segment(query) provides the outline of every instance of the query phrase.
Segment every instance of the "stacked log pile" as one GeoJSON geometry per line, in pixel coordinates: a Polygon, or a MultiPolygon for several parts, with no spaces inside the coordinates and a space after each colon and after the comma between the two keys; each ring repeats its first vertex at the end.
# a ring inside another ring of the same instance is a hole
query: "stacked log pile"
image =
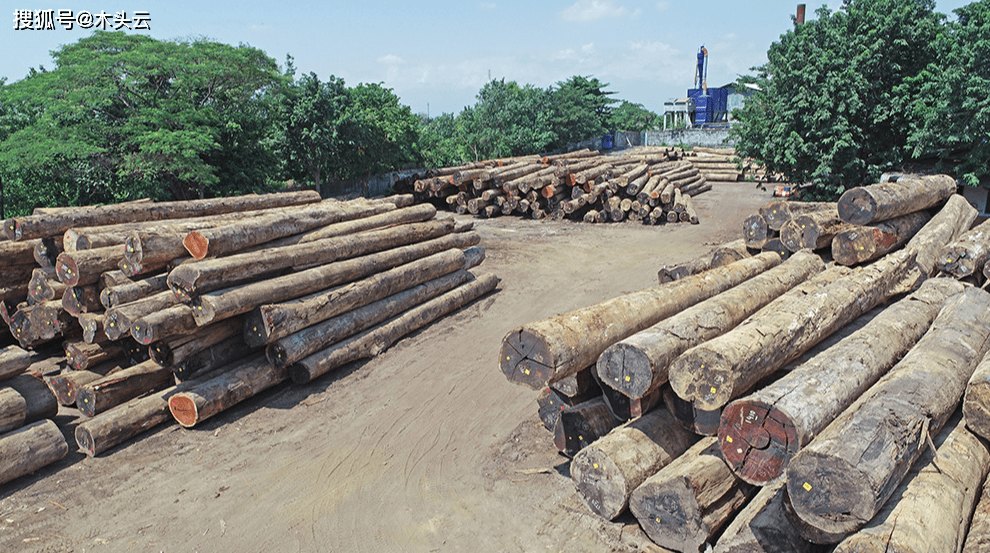
{"type": "Polygon", "coordinates": [[[499,284],[496,276],[470,272],[485,259],[479,235],[451,218],[438,218],[432,205],[415,205],[410,195],[348,201],[322,200],[314,191],[183,202],[140,202],[95,208],[70,208],[4,221],[7,240],[0,246],[17,253],[19,262],[0,268],[11,290],[3,297],[2,314],[18,344],[0,352],[0,432],[10,432],[0,436],[0,457],[20,458],[8,471],[12,479],[60,458],[68,450],[60,429],[39,422],[54,415],[59,403],[79,411],[83,420],[74,428],[78,448],[92,456],[171,419],[189,427],[290,378],[301,384],[355,360],[373,357],[404,336],[492,291],[499,284]],[[63,444],[58,449],[44,441],[56,435],[63,444]]]}
{"type": "MultiPolygon", "coordinates": [[[[559,451],[572,458],[569,469],[578,494],[590,511],[610,521],[629,511],[649,538],[666,550],[698,552],[777,551],[943,551],[978,550],[989,542],[990,454],[981,438],[990,440],[990,294],[973,285],[972,275],[986,265],[990,244],[984,224],[969,230],[976,215],[947,177],[925,177],[859,188],[837,203],[796,208],[789,219],[805,208],[829,239],[809,239],[819,250],[830,244],[836,263],[828,267],[812,247],[796,248],[787,255],[747,248],[748,237],[718,249],[733,258],[717,267],[714,252],[660,272],[658,286],[513,329],[504,338],[498,364],[509,380],[541,391],[537,408],[559,451]],[[836,237],[846,232],[869,233],[870,241],[858,241],[854,251],[872,251],[847,266],[838,263],[836,237]]],[[[795,203],[765,207],[764,223],[777,222],[795,203]]]]}
{"type": "Polygon", "coordinates": [[[436,169],[414,182],[414,193],[419,201],[428,201],[459,213],[490,217],[513,214],[539,219],[560,220],[564,218],[592,223],[625,220],[653,225],[670,222],[698,223],[698,214],[692,198],[712,188],[702,171],[684,158],[681,148],[641,148],[621,155],[599,155],[598,151],[584,150],[549,156],[524,156],[436,169]]]}

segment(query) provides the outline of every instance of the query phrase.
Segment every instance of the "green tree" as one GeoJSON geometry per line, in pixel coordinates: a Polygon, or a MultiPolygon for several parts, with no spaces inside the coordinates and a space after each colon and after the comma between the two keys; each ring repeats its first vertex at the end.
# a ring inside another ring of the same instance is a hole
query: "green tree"
{"type": "Polygon", "coordinates": [[[349,143],[345,153],[351,177],[364,176],[363,194],[367,195],[368,180],[373,175],[397,169],[403,165],[420,161],[417,144],[420,122],[408,106],[402,105],[392,90],[376,83],[359,85],[350,91],[351,103],[345,116],[350,134],[346,137],[349,143]]]}
{"type": "Polygon", "coordinates": [[[957,20],[950,22],[938,36],[934,44],[937,54],[936,59],[913,82],[920,85],[920,93],[914,106],[913,114],[918,123],[910,137],[914,156],[938,158],[942,170],[950,170],[975,186],[980,178],[990,175],[990,73],[990,0],[981,0],[955,10],[957,20]]]}
{"type": "Polygon", "coordinates": [[[640,131],[659,128],[662,124],[662,118],[657,114],[645,108],[642,104],[634,103],[623,100],[611,111],[611,123],[607,126],[616,130],[631,131],[640,131]]]}
{"type": "Polygon", "coordinates": [[[569,143],[578,142],[604,134],[607,130],[611,121],[612,105],[618,101],[609,97],[615,93],[604,90],[610,84],[604,83],[593,77],[573,76],[566,81],[558,82],[556,88],[552,90],[553,107],[552,126],[557,136],[555,147],[562,148],[569,143]]]}
{"type": "Polygon", "coordinates": [[[463,130],[464,146],[474,160],[488,159],[536,153],[548,150],[557,140],[551,120],[553,110],[550,91],[529,85],[520,86],[514,81],[507,82],[503,79],[490,81],[478,92],[476,105],[466,108],[458,115],[458,122],[463,130]]]}
{"type": "Polygon", "coordinates": [[[452,113],[444,113],[439,116],[423,120],[419,142],[424,164],[430,168],[444,167],[462,164],[471,158],[464,147],[464,130],[458,118],[452,113]]]}
{"type": "Polygon", "coordinates": [[[758,69],[757,82],[763,91],[753,94],[735,115],[740,123],[732,130],[740,153],[764,162],[770,171],[783,173],[793,182],[812,183],[817,197],[837,197],[844,189],[877,181],[883,170],[909,159],[911,150],[908,140],[912,124],[911,109],[921,84],[912,79],[935,59],[934,42],[945,18],[934,12],[934,0],[847,0],[836,13],[823,7],[816,12],[818,17],[784,34],[768,50],[768,63],[758,69]]]}

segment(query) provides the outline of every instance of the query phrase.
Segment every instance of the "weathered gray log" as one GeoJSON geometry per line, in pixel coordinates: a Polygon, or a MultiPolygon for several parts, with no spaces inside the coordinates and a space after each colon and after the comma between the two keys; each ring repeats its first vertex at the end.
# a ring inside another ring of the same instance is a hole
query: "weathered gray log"
{"type": "Polygon", "coordinates": [[[230,318],[198,329],[195,334],[178,336],[168,340],[152,343],[149,347],[149,357],[161,366],[170,367],[182,362],[195,353],[212,347],[228,338],[242,333],[243,321],[239,318],[230,318]]]}
{"type": "Polygon", "coordinates": [[[903,179],[893,182],[881,183],[849,189],[840,197],[837,206],[841,219],[849,224],[864,225],[877,221],[882,221],[938,205],[954,194],[957,188],[955,180],[947,175],[931,175],[917,178],[903,179]]]}
{"type": "Polygon", "coordinates": [[[131,324],[130,334],[139,344],[148,345],[156,341],[162,340],[179,335],[193,332],[197,327],[193,312],[193,308],[187,305],[181,304],[172,306],[144,316],[131,324]]]}
{"type": "Polygon", "coordinates": [[[604,383],[631,397],[641,397],[668,382],[667,371],[669,364],[685,351],[732,329],[748,317],[797,284],[824,270],[824,264],[819,256],[808,252],[799,252],[783,263],[620,341],[607,348],[597,360],[597,373],[604,383]]]}
{"type": "Polygon", "coordinates": [[[806,248],[814,250],[820,249],[830,246],[834,237],[838,234],[854,229],[853,225],[840,220],[837,209],[825,209],[797,216],[783,226],[780,232],[780,238],[784,245],[793,252],[806,248]]]}
{"type": "Polygon", "coordinates": [[[3,222],[8,239],[14,241],[60,235],[72,227],[94,226],[125,222],[147,221],[209,215],[318,202],[321,196],[314,191],[283,193],[185,201],[133,203],[83,208],[69,212],[13,218],[3,222]]]}
{"type": "Polygon", "coordinates": [[[256,355],[217,376],[212,379],[202,382],[188,390],[170,396],[168,401],[170,411],[177,422],[184,427],[191,427],[287,379],[289,371],[285,368],[277,368],[268,363],[263,355],[256,355]]]}
{"type": "Polygon", "coordinates": [[[480,243],[480,235],[474,232],[448,234],[437,238],[362,256],[330,263],[283,276],[206,293],[197,297],[197,322],[206,322],[220,318],[226,318],[245,313],[262,304],[285,301],[312,293],[322,289],[343,284],[453,248],[468,248],[480,243]]]}
{"type": "Polygon", "coordinates": [[[63,458],[68,452],[68,446],[64,437],[55,423],[48,418],[0,436],[0,485],[36,471],[63,458]]]}
{"type": "Polygon", "coordinates": [[[136,397],[165,388],[174,383],[171,369],[158,365],[152,359],[87,383],[76,389],[76,406],[84,415],[92,417],[136,397]]]}
{"type": "Polygon", "coordinates": [[[167,274],[160,275],[151,277],[122,285],[106,287],[100,292],[100,300],[102,305],[107,309],[121,306],[150,296],[157,293],[168,290],[167,281],[167,274]]]}
{"type": "Polygon", "coordinates": [[[593,364],[607,347],[684,309],[754,276],[780,263],[779,255],[769,253],[742,260],[727,266],[656,287],[628,294],[591,306],[522,326],[509,332],[503,340],[499,360],[501,369],[509,380],[537,389],[593,364]]]}
{"type": "Polygon", "coordinates": [[[52,418],[58,414],[58,403],[53,393],[43,381],[30,375],[23,374],[4,380],[0,385],[0,435],[43,419],[52,418]]]}
{"type": "Polygon", "coordinates": [[[938,255],[936,262],[938,269],[959,278],[965,278],[979,273],[990,258],[990,223],[986,221],[965,232],[950,243],[946,244],[938,255]]]}
{"type": "Polygon", "coordinates": [[[990,356],[985,356],[973,373],[967,384],[963,404],[963,412],[968,428],[983,439],[990,439],[990,356]]]}
{"type": "MultiPolygon", "coordinates": [[[[303,233],[272,242],[272,246],[279,246],[306,243],[324,239],[348,235],[395,225],[425,221],[434,217],[437,212],[435,207],[429,204],[417,204],[409,207],[404,207],[394,210],[385,210],[379,214],[331,224],[303,233]]],[[[455,228],[455,232],[462,232],[455,228]]],[[[390,207],[389,203],[384,207],[390,207]]]]}
{"type": "Polygon", "coordinates": [[[660,546],[684,552],[701,552],[713,537],[756,492],[756,488],[735,477],[720,456],[715,438],[708,437],[701,440],[668,465],[650,477],[632,493],[629,499],[629,508],[647,535],[660,546]]]}
{"type": "Polygon", "coordinates": [[[187,263],[172,270],[167,278],[170,288],[194,296],[273,273],[291,267],[324,264],[436,238],[451,233],[454,227],[454,220],[436,220],[428,222],[400,225],[396,227],[371,231],[296,245],[270,249],[187,263]]]}
{"type": "Polygon", "coordinates": [[[684,206],[684,211],[680,213],[680,220],[683,222],[688,222],[691,224],[700,224],[699,217],[692,198],[691,196],[685,193],[682,198],[684,206]]]}
{"type": "Polygon", "coordinates": [[[0,349],[0,381],[16,376],[24,372],[32,364],[32,357],[31,353],[15,345],[11,345],[4,348],[0,349]]]}
{"type": "Polygon", "coordinates": [[[761,249],[761,251],[765,252],[769,251],[778,253],[785,260],[789,258],[792,253],[782,242],[779,237],[768,240],[761,249]]]}
{"type": "Polygon", "coordinates": [[[738,239],[716,247],[712,252],[711,264],[710,268],[712,269],[724,266],[739,260],[753,256],[747,248],[743,239],[738,239]]]}
{"type": "Polygon", "coordinates": [[[891,368],[927,331],[947,298],[963,291],[963,285],[951,279],[931,279],[916,292],[886,309],[861,328],[832,347],[802,364],[772,384],[726,405],[718,434],[723,457],[738,476],[753,484],[762,485],[781,476],[791,458],[891,368]]]}
{"type": "Polygon", "coordinates": [[[210,347],[203,348],[188,354],[180,361],[170,367],[177,383],[196,378],[205,373],[238,361],[250,355],[260,352],[261,348],[250,347],[246,345],[239,330],[236,335],[230,336],[210,347]]]}
{"type": "Polygon", "coordinates": [[[127,368],[122,359],[118,359],[86,370],[67,370],[57,375],[46,377],[45,382],[49,387],[60,404],[68,406],[75,406],[77,388],[110,374],[127,368]]]}
{"type": "Polygon", "coordinates": [[[837,330],[888,298],[894,285],[902,279],[914,258],[913,251],[899,251],[836,281],[822,290],[804,297],[768,305],[732,330],[705,343],[692,348],[673,361],[669,369],[669,379],[673,389],[681,399],[693,402],[698,408],[708,410],[720,409],[733,399],[741,395],[759,380],[773,373],[837,330]]]}
{"type": "Polygon", "coordinates": [[[578,492],[586,506],[593,512],[611,521],[626,509],[629,496],[641,483],[678,457],[698,440],[697,436],[678,425],[666,409],[657,409],[612,430],[605,436],[586,447],[576,454],[570,465],[570,473],[578,492]]]}
{"type": "Polygon", "coordinates": [[[962,549],[962,553],[985,553],[990,552],[990,478],[983,483],[981,494],[972,517],[964,545],[962,549]]]}
{"type": "Polygon", "coordinates": [[[785,492],[784,482],[782,480],[761,488],[754,498],[745,506],[725,529],[715,546],[713,553],[813,553],[819,547],[801,538],[799,531],[786,515],[784,510],[785,492]]]}
{"type": "Polygon", "coordinates": [[[780,231],[785,224],[793,218],[800,215],[824,209],[835,208],[836,202],[804,202],[789,200],[774,200],[759,209],[759,213],[763,216],[770,230],[780,231]]]}
{"type": "Polygon", "coordinates": [[[484,274],[478,276],[473,280],[407,311],[401,315],[377,326],[311,355],[291,366],[292,380],[298,384],[308,382],[344,364],[360,359],[373,357],[386,349],[402,337],[467,304],[495,289],[499,281],[494,275],[484,274]]]}
{"type": "Polygon", "coordinates": [[[882,553],[893,552],[918,553],[934,551],[955,552],[962,551],[968,527],[982,485],[990,469],[990,455],[985,444],[967,430],[962,422],[958,422],[945,440],[937,449],[936,457],[920,460],[894,493],[891,499],[867,526],[847,538],[835,548],[835,553],[882,553]]]}
{"type": "Polygon", "coordinates": [[[818,535],[807,538],[836,542],[867,524],[888,500],[900,481],[925,449],[928,434],[937,434],[961,400],[968,380],[990,344],[990,294],[979,289],[970,288],[948,300],[929,331],[903,359],[791,460],[786,470],[788,494],[795,512],[804,523],[818,530],[818,535]]]}
{"type": "Polygon", "coordinates": [[[595,387],[590,387],[577,395],[568,395],[553,387],[548,386],[537,398],[538,410],[538,414],[546,429],[552,432],[559,418],[560,412],[564,409],[592,399],[601,395],[601,390],[595,387]]]}
{"type": "Polygon", "coordinates": [[[944,245],[950,243],[967,230],[976,218],[979,212],[960,195],[953,195],[948,200],[943,208],[907,243],[906,248],[913,248],[917,250],[916,263],[918,267],[918,278],[926,278],[934,273],[938,255],[944,245]]]}
{"type": "Polygon", "coordinates": [[[840,233],[833,238],[831,247],[832,257],[836,263],[849,266],[877,259],[906,243],[931,219],[927,212],[920,211],[865,226],[858,226],[840,233]]]}

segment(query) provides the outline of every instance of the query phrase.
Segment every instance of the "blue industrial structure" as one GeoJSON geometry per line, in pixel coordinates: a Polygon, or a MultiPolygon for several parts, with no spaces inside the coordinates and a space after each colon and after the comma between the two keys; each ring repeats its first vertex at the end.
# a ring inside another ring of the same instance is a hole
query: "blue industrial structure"
{"type": "Polygon", "coordinates": [[[694,88],[687,90],[687,97],[694,101],[694,110],[693,125],[697,127],[715,123],[727,124],[728,110],[728,98],[731,91],[729,88],[707,88],[707,79],[708,53],[706,48],[702,45],[697,55],[697,66],[695,74],[694,88]]]}

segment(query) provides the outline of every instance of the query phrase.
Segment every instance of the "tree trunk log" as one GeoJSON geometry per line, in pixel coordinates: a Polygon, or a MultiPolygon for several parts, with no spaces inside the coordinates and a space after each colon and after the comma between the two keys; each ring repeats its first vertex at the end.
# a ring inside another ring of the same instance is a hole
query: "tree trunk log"
{"type": "Polygon", "coordinates": [[[149,347],[150,358],[160,365],[167,367],[173,367],[176,363],[180,363],[201,350],[209,348],[233,336],[241,334],[243,330],[243,320],[239,318],[231,318],[197,329],[196,334],[179,336],[172,339],[153,343],[149,347]]]}
{"type": "Polygon", "coordinates": [[[136,322],[145,317],[177,305],[180,303],[178,299],[170,290],[164,290],[141,299],[106,310],[106,320],[107,334],[112,340],[116,340],[132,331],[136,322]]]}
{"type": "Polygon", "coordinates": [[[981,496],[975,508],[962,551],[962,553],[986,553],[990,552],[990,479],[986,479],[982,487],[981,496]]]}
{"type": "Polygon", "coordinates": [[[751,257],[753,255],[747,250],[744,239],[739,239],[721,245],[715,248],[712,253],[711,269],[722,267],[739,260],[751,257]]]}
{"type": "Polygon", "coordinates": [[[898,252],[835,282],[818,292],[802,297],[772,303],[729,332],[687,351],[670,365],[669,374],[671,385],[678,396],[704,410],[719,409],[743,393],[759,380],[773,373],[837,330],[890,297],[893,286],[902,279],[913,259],[913,252],[898,252]]]}
{"type": "Polygon", "coordinates": [[[982,438],[987,439],[990,434],[990,356],[986,356],[977,366],[967,384],[963,402],[963,413],[965,417],[965,422],[969,429],[982,438]]]}
{"type": "Polygon", "coordinates": [[[132,323],[130,331],[131,336],[140,344],[147,346],[156,341],[163,340],[182,334],[192,333],[197,327],[192,308],[188,305],[180,304],[147,315],[132,323]]]}
{"type": "Polygon", "coordinates": [[[875,223],[865,227],[857,227],[837,234],[833,239],[831,247],[832,257],[837,264],[850,266],[877,259],[906,243],[932,218],[926,212],[922,211],[912,213],[892,219],[875,223]]]}
{"type": "Polygon", "coordinates": [[[829,209],[836,208],[836,202],[804,202],[784,200],[775,200],[758,209],[760,214],[764,217],[770,230],[780,231],[786,223],[797,216],[825,209],[829,209]]]}
{"type": "Polygon", "coordinates": [[[561,411],[567,408],[601,396],[601,392],[596,383],[593,387],[589,387],[581,393],[576,395],[568,395],[553,387],[548,387],[543,390],[537,399],[538,409],[538,414],[546,429],[553,432],[561,411]]]}
{"type": "Polygon", "coordinates": [[[64,252],[59,255],[56,262],[56,272],[60,281],[69,286],[82,286],[98,282],[102,272],[117,268],[118,263],[124,258],[124,248],[119,245],[101,248],[71,252],[64,252]]]}
{"type": "Polygon", "coordinates": [[[68,452],[68,446],[62,433],[53,421],[46,419],[0,436],[0,484],[5,484],[19,477],[36,471],[63,458],[68,452]]]}
{"type": "Polygon", "coordinates": [[[149,360],[85,384],[76,390],[76,406],[84,415],[92,417],[136,397],[165,388],[173,383],[172,371],[166,367],[162,367],[153,361],[149,360]]]}
{"type": "Polygon", "coordinates": [[[75,406],[77,389],[88,383],[119,371],[126,367],[121,364],[122,358],[90,369],[82,370],[68,370],[56,375],[44,379],[60,404],[68,406],[75,406]]]}
{"type": "Polygon", "coordinates": [[[41,243],[41,238],[33,240],[26,240],[18,242],[10,241],[6,241],[0,242],[0,259],[5,259],[5,265],[32,265],[36,263],[34,252],[37,245],[41,243]]]}
{"type": "Polygon", "coordinates": [[[559,451],[568,457],[572,457],[586,447],[607,434],[622,422],[613,417],[604,398],[600,396],[561,410],[553,431],[555,444],[559,451]]]}
{"type": "Polygon", "coordinates": [[[105,310],[100,302],[100,293],[99,288],[95,285],[88,285],[86,286],[70,286],[65,289],[61,297],[61,305],[66,312],[75,317],[85,313],[100,312],[105,310]]]}
{"type": "Polygon", "coordinates": [[[278,246],[285,245],[302,244],[347,235],[403,224],[426,221],[433,218],[437,213],[436,208],[429,204],[420,204],[412,206],[399,208],[393,211],[386,211],[379,214],[352,220],[344,221],[328,225],[294,236],[277,241],[278,246]]]}
{"type": "Polygon", "coordinates": [[[961,399],[968,381],[990,343],[990,294],[974,287],[948,300],[929,331],[901,361],[791,460],[787,468],[788,494],[797,517],[824,535],[806,537],[834,542],[862,527],[875,516],[925,448],[927,434],[937,434],[961,399]]]}
{"type": "Polygon", "coordinates": [[[681,222],[688,222],[691,224],[701,224],[692,198],[690,195],[684,195],[682,199],[684,203],[684,210],[680,215],[681,222]]]}
{"type": "Polygon", "coordinates": [[[784,510],[785,492],[783,480],[761,488],[754,498],[746,505],[726,528],[716,544],[713,553],[814,553],[819,547],[801,538],[799,531],[786,515],[784,510]]]}
{"type": "Polygon", "coordinates": [[[963,291],[963,285],[951,279],[932,279],[907,298],[887,308],[859,330],[793,370],[774,383],[750,395],[732,402],[724,409],[719,430],[719,441],[723,457],[738,476],[753,484],[764,485],[782,475],[790,459],[891,368],[927,331],[947,298],[963,291]]]}
{"type": "Polygon", "coordinates": [[[223,371],[219,376],[199,384],[186,391],[172,395],[168,400],[171,413],[178,423],[186,428],[191,427],[287,379],[289,370],[271,366],[263,355],[257,355],[231,369],[223,371]]]}
{"type": "Polygon", "coordinates": [[[641,397],[668,382],[668,366],[683,352],[730,330],[754,313],[801,282],[824,270],[824,262],[816,255],[802,251],[785,262],[736,286],[697,304],[614,344],[604,351],[597,361],[597,373],[606,384],[631,397],[641,397]]]}
{"type": "Polygon", "coordinates": [[[250,355],[260,352],[261,348],[253,348],[246,345],[240,332],[236,335],[229,337],[211,347],[204,348],[187,355],[180,362],[173,364],[170,368],[177,382],[180,382],[195,378],[214,369],[236,362],[250,355]]]}
{"type": "MultiPolygon", "coordinates": [[[[61,298],[67,285],[61,283],[53,272],[46,271],[40,268],[35,268],[31,273],[28,289],[28,295],[33,299],[35,303],[61,298]]],[[[7,282],[19,281],[23,279],[9,278],[7,282]]],[[[4,275],[5,280],[8,275],[4,275]]]]}
{"type": "Polygon", "coordinates": [[[570,466],[570,473],[578,492],[586,506],[593,512],[608,520],[613,520],[626,509],[630,493],[643,482],[682,454],[698,440],[697,436],[678,425],[666,409],[656,409],[613,430],[576,454],[570,466]]]}
{"type": "Polygon", "coordinates": [[[957,238],[967,230],[976,218],[978,213],[961,195],[954,195],[949,198],[944,207],[907,243],[906,248],[913,248],[917,249],[916,263],[918,267],[919,277],[926,278],[934,273],[938,256],[944,246],[957,238]]]}
{"type": "Polygon", "coordinates": [[[743,225],[743,236],[747,247],[755,249],[761,249],[768,240],[775,237],[775,233],[771,232],[763,216],[758,214],[754,214],[745,219],[743,225]]]}
{"type": "Polygon", "coordinates": [[[529,324],[510,331],[503,340],[499,359],[501,369],[509,380],[537,389],[593,364],[607,347],[686,308],[723,291],[780,263],[780,257],[775,254],[762,254],[706,273],[656,287],[628,294],[591,306],[529,324]]]}
{"type": "Polygon", "coordinates": [[[83,339],[88,343],[93,343],[106,341],[110,338],[106,335],[104,328],[105,318],[105,313],[80,313],[78,317],[79,323],[83,330],[83,339]]]}
{"type": "Polygon", "coordinates": [[[169,274],[168,281],[170,288],[194,296],[274,273],[285,268],[327,264],[338,260],[351,258],[436,238],[452,232],[454,225],[453,220],[437,220],[423,223],[416,223],[302,244],[233,255],[221,258],[198,261],[181,265],[169,274]]]}
{"type": "Polygon", "coordinates": [[[756,492],[754,487],[736,478],[720,456],[715,438],[704,438],[671,463],[650,477],[631,494],[629,501],[630,509],[648,536],[658,545],[683,552],[700,552],[711,539],[756,492]]]}
{"type": "Polygon", "coordinates": [[[979,273],[990,258],[990,223],[985,221],[972,229],[965,232],[950,243],[946,244],[939,254],[936,263],[939,270],[951,274],[957,278],[966,278],[979,273]]]}
{"type": "Polygon", "coordinates": [[[386,349],[402,337],[467,304],[495,289],[499,281],[497,277],[488,274],[478,276],[473,280],[429,301],[411,309],[387,322],[302,359],[291,367],[291,374],[293,381],[299,384],[308,382],[344,364],[360,359],[373,357],[386,349]]]}
{"type": "Polygon", "coordinates": [[[780,237],[785,246],[793,252],[806,248],[814,250],[830,246],[835,235],[854,229],[853,225],[843,222],[839,217],[837,209],[826,209],[802,215],[796,217],[786,224],[780,231],[780,237]]]}
{"type": "Polygon", "coordinates": [[[957,186],[953,178],[946,175],[931,175],[854,188],[846,191],[839,199],[837,207],[840,216],[843,221],[851,224],[864,225],[877,221],[882,221],[938,205],[956,193],[957,186]]]}
{"type": "Polygon", "coordinates": [[[939,445],[934,459],[929,455],[915,465],[913,477],[906,478],[894,493],[891,499],[866,527],[846,539],[835,548],[835,553],[884,553],[893,551],[909,553],[920,553],[932,551],[957,552],[962,550],[967,531],[981,487],[990,469],[990,455],[984,443],[967,431],[963,422],[958,422],[943,443],[939,445]]]}
{"type": "Polygon", "coordinates": [[[113,360],[122,354],[122,343],[109,341],[108,342],[91,344],[84,342],[67,342],[65,346],[65,353],[66,359],[69,365],[76,370],[83,370],[113,360]]]}
{"type": "Polygon", "coordinates": [[[23,373],[32,364],[32,357],[31,353],[15,345],[0,349],[0,381],[5,380],[23,373]]]}
{"type": "Polygon", "coordinates": [[[40,420],[56,417],[58,411],[58,403],[53,393],[43,381],[32,376],[23,374],[3,381],[0,385],[0,435],[40,420]]]}
{"type": "Polygon", "coordinates": [[[107,309],[118,307],[149,297],[160,292],[167,291],[167,274],[162,274],[141,280],[117,286],[106,287],[100,294],[101,304],[107,309]]]}

